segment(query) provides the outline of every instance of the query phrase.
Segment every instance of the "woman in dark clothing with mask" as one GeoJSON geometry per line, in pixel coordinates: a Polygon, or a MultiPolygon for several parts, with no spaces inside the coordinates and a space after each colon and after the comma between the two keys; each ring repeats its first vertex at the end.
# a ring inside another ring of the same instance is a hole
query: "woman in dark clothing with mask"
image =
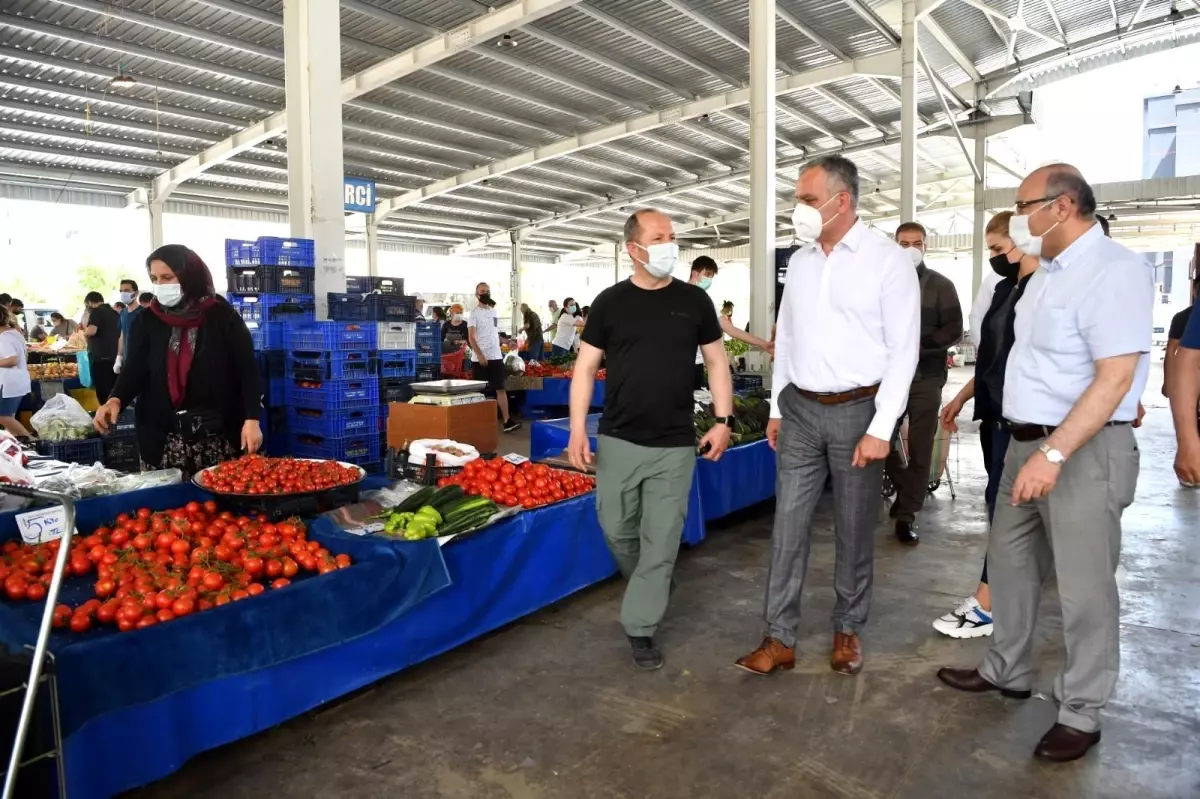
{"type": "Polygon", "coordinates": [[[111,397],[96,413],[95,426],[102,434],[134,400],[140,455],[145,468],[180,468],[187,477],[204,468],[238,456],[240,451],[256,452],[261,445],[261,382],[250,335],[240,315],[215,293],[210,271],[197,254],[182,245],[166,245],[155,250],[146,261],[156,300],[132,324],[127,356],[111,397]]]}
{"type": "MultiPolygon", "coordinates": [[[[995,288],[991,304],[983,320],[974,376],[942,410],[942,424],[950,432],[957,432],[956,418],[967,401],[974,399],[974,418],[990,431],[992,446],[984,461],[988,479],[985,496],[990,521],[994,513],[1005,456],[1010,438],[1002,413],[1004,375],[1009,353],[1014,343],[1015,309],[1031,276],[1039,266],[1039,258],[1027,255],[1015,247],[1009,235],[1010,211],[1004,211],[991,218],[985,232],[986,242],[991,254],[990,265],[1002,278],[995,288]]],[[[934,621],[933,626],[938,631],[955,638],[974,638],[991,634],[993,627],[990,609],[990,594],[985,561],[980,583],[974,595],[965,600],[952,612],[934,621]]]]}

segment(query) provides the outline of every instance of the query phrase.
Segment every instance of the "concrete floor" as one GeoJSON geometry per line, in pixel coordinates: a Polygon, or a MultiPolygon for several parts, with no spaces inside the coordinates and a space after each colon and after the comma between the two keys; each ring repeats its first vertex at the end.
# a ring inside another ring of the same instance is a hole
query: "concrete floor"
{"type": "MultiPolygon", "coordinates": [[[[1122,671],[1116,696],[1104,715],[1104,740],[1083,762],[1054,766],[1034,762],[1031,749],[1056,716],[1047,694],[1063,653],[1057,600],[1045,601],[1037,651],[1040,697],[1024,702],[963,695],[943,688],[933,675],[940,664],[974,665],[987,641],[958,642],[936,635],[929,622],[974,589],[985,547],[984,476],[975,433],[966,431],[952,454],[958,500],[943,486],[928,503],[921,522],[922,544],[913,550],[896,545],[885,525],[879,527],[873,613],[864,639],[866,666],[857,679],[838,676],[827,668],[833,549],[829,508],[823,505],[804,598],[805,618],[796,671],[763,680],[735,669],[731,662],[757,644],[772,515],[767,506],[720,524],[701,547],[681,554],[677,571],[679,586],[661,636],[667,667],[649,675],[633,670],[616,617],[622,586],[611,581],[321,711],[195,759],[173,778],[136,793],[139,799],[301,797],[440,799],[667,799],[671,797],[815,799],[981,799],[1018,796],[1051,799],[1195,799],[1200,793],[1200,537],[1196,536],[1200,493],[1179,488],[1171,468],[1175,448],[1169,413],[1157,391],[1160,371],[1151,379],[1137,502],[1124,517],[1122,671]]],[[[970,374],[956,369],[955,388],[970,374]]]]}

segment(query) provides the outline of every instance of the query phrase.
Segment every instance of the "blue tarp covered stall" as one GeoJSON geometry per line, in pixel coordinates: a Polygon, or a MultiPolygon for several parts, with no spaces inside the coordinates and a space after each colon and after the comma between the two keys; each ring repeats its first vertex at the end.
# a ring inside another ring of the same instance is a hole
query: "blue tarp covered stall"
{"type": "MultiPolygon", "coordinates": [[[[105,630],[78,635],[56,634],[51,644],[58,663],[68,789],[73,799],[109,796],[166,777],[197,753],[246,737],[503,626],[616,573],[596,519],[592,494],[518,515],[440,550],[435,542],[398,542],[350,536],[323,520],[314,523],[310,535],[356,559],[351,568],[298,582],[277,592],[125,635],[105,630]]],[[[167,509],[201,497],[191,486],[174,486],[78,503],[79,527],[83,532],[135,507],[167,509]]],[[[37,607],[0,604],[0,636],[11,646],[31,642],[37,607]]],[[[16,532],[13,515],[0,516],[0,537],[16,532]]]]}
{"type": "MultiPolygon", "coordinates": [[[[530,408],[565,407],[569,406],[570,378],[543,378],[543,388],[539,390],[528,390],[525,394],[525,405],[530,408]]],[[[602,407],[605,399],[605,380],[596,380],[594,386],[591,407],[602,407]]]]}

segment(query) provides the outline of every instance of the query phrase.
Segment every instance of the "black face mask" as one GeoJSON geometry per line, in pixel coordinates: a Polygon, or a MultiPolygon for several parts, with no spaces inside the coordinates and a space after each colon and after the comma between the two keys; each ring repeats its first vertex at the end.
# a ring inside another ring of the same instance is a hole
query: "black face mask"
{"type": "Polygon", "coordinates": [[[490,293],[484,293],[477,296],[478,301],[485,305],[491,305],[492,303],[491,297],[490,293]]]}
{"type": "Polygon", "coordinates": [[[1012,263],[1008,261],[1007,255],[997,255],[990,258],[989,262],[994,271],[1002,278],[1016,277],[1019,271],[1019,263],[1012,263]]]}

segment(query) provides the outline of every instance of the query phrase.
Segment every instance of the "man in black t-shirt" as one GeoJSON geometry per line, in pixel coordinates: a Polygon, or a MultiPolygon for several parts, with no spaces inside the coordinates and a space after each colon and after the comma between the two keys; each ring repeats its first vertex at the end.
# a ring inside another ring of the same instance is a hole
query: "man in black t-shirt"
{"type": "MultiPolygon", "coordinates": [[[[1174,315],[1171,321],[1168,332],[1168,340],[1164,357],[1164,377],[1162,391],[1163,397],[1169,397],[1168,388],[1171,373],[1178,350],[1194,306],[1190,304],[1188,307],[1174,315]]],[[[1192,303],[1196,302],[1198,282],[1193,281],[1190,293],[1190,298],[1192,303]]]]}
{"type": "Polygon", "coordinates": [[[679,257],[671,218],[651,208],[630,215],[624,230],[627,251],[634,264],[634,276],[600,293],[591,306],[571,384],[569,459],[581,471],[593,461],[585,425],[596,373],[602,358],[606,359],[606,390],[596,455],[597,511],[610,549],[628,583],[621,609],[621,621],[630,642],[635,664],[642,669],[659,669],[664,661],[652,638],[666,610],[674,563],[679,546],[696,457],[693,411],[693,366],[698,345],[710,373],[710,386],[718,422],[699,444],[704,457],[716,461],[728,445],[732,415],[732,382],[715,308],[703,290],[671,276],[679,257]]]}
{"type": "Polygon", "coordinates": [[[120,319],[116,311],[104,301],[103,295],[93,290],[85,298],[85,303],[89,310],[88,321],[85,333],[88,339],[88,352],[91,377],[98,401],[102,406],[107,400],[116,380],[114,369],[118,352],[118,343],[120,336],[120,319]]]}

